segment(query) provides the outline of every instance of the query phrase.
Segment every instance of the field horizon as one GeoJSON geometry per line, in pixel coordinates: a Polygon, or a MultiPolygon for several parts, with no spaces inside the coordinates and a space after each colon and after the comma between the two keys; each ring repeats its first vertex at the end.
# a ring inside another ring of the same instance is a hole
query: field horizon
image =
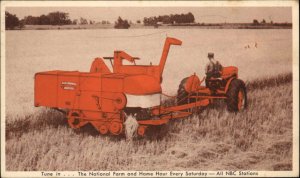
{"type": "MultiPolygon", "coordinates": [[[[292,23],[284,23],[268,24],[264,24],[256,25],[252,23],[203,23],[181,24],[167,24],[157,25],[155,28],[155,25],[146,25],[134,23],[130,26],[129,30],[132,29],[165,29],[188,28],[209,29],[292,29],[292,23]]],[[[73,25],[75,24],[63,25],[26,25],[21,29],[13,29],[16,30],[74,30],[95,29],[114,29],[114,23],[110,24],[79,24],[73,25]]]]}
{"type": "Polygon", "coordinates": [[[236,114],[228,112],[222,102],[214,106],[209,107],[199,114],[180,120],[172,121],[166,126],[154,129],[153,133],[141,139],[126,140],[125,137],[107,136],[100,135],[89,126],[77,132],[69,127],[63,115],[56,111],[48,109],[43,109],[38,112],[25,115],[16,119],[10,119],[11,115],[6,115],[6,138],[6,169],[10,171],[33,171],[42,170],[46,171],[107,170],[208,170],[252,170],[275,171],[292,170],[293,151],[293,114],[293,96],[292,73],[286,73],[271,77],[260,78],[246,83],[248,94],[248,109],[236,114]]]}

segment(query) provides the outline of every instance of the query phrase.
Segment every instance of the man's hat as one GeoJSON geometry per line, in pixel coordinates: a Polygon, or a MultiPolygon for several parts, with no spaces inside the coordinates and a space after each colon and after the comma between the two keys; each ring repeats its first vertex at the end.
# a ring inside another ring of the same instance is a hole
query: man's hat
{"type": "Polygon", "coordinates": [[[214,53],[210,52],[208,54],[208,58],[213,58],[214,57],[214,53]]]}

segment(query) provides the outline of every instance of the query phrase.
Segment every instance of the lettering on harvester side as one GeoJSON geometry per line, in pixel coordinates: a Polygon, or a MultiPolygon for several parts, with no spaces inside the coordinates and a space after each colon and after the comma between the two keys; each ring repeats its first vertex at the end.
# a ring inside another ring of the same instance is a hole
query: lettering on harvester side
{"type": "Polygon", "coordinates": [[[62,82],[61,83],[61,87],[65,90],[75,90],[77,84],[73,82],[64,81],[62,82]]]}
{"type": "Polygon", "coordinates": [[[63,85],[72,85],[76,86],[77,84],[73,82],[66,82],[64,81],[60,83],[63,85]]]}

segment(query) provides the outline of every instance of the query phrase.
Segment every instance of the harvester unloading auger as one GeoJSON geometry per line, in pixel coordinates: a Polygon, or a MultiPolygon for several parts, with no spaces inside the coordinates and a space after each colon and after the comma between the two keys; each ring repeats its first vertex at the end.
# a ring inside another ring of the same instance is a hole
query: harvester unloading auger
{"type": "Polygon", "coordinates": [[[146,129],[150,126],[162,125],[167,123],[173,119],[184,118],[191,115],[195,109],[200,109],[212,103],[217,99],[225,99],[227,103],[227,110],[237,112],[247,107],[247,98],[245,85],[243,81],[238,78],[238,69],[232,66],[228,67],[223,67],[219,78],[212,78],[208,80],[209,85],[205,87],[201,85],[202,81],[194,74],[182,80],[179,87],[175,106],[163,106],[161,100],[162,90],[161,85],[163,72],[166,61],[171,45],[182,45],[181,41],[177,39],[167,37],[165,43],[159,65],[136,65],[136,61],[139,57],[133,57],[123,51],[115,51],[113,57],[96,58],[91,65],[90,72],[66,71],[55,70],[55,71],[40,72],[35,74],[34,101],[35,107],[42,106],[56,109],[65,113],[68,120],[68,124],[75,129],[80,128],[89,123],[93,125],[101,134],[109,134],[118,135],[124,133],[124,124],[127,115],[135,115],[139,125],[137,131],[137,135],[144,136],[146,129]],[[110,71],[103,60],[110,60],[114,71],[110,71]],[[127,60],[134,65],[123,65],[123,60],[127,60]]]}

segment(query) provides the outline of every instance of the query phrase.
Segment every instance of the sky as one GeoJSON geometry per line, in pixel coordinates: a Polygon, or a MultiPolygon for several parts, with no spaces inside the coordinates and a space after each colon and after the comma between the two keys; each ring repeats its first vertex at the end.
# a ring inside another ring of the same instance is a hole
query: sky
{"type": "Polygon", "coordinates": [[[136,22],[137,19],[142,21],[144,17],[148,17],[161,15],[165,15],[186,13],[190,12],[194,14],[195,21],[201,23],[221,23],[225,22],[230,23],[251,23],[255,19],[261,22],[264,18],[268,22],[272,21],[275,22],[292,22],[292,7],[6,7],[6,11],[16,15],[17,17],[21,19],[29,15],[35,16],[39,16],[43,14],[48,14],[49,12],[58,11],[69,13],[69,17],[72,21],[74,19],[78,19],[81,17],[91,20],[99,21],[106,20],[113,22],[120,16],[124,19],[132,20],[132,22],[136,22]]]}

